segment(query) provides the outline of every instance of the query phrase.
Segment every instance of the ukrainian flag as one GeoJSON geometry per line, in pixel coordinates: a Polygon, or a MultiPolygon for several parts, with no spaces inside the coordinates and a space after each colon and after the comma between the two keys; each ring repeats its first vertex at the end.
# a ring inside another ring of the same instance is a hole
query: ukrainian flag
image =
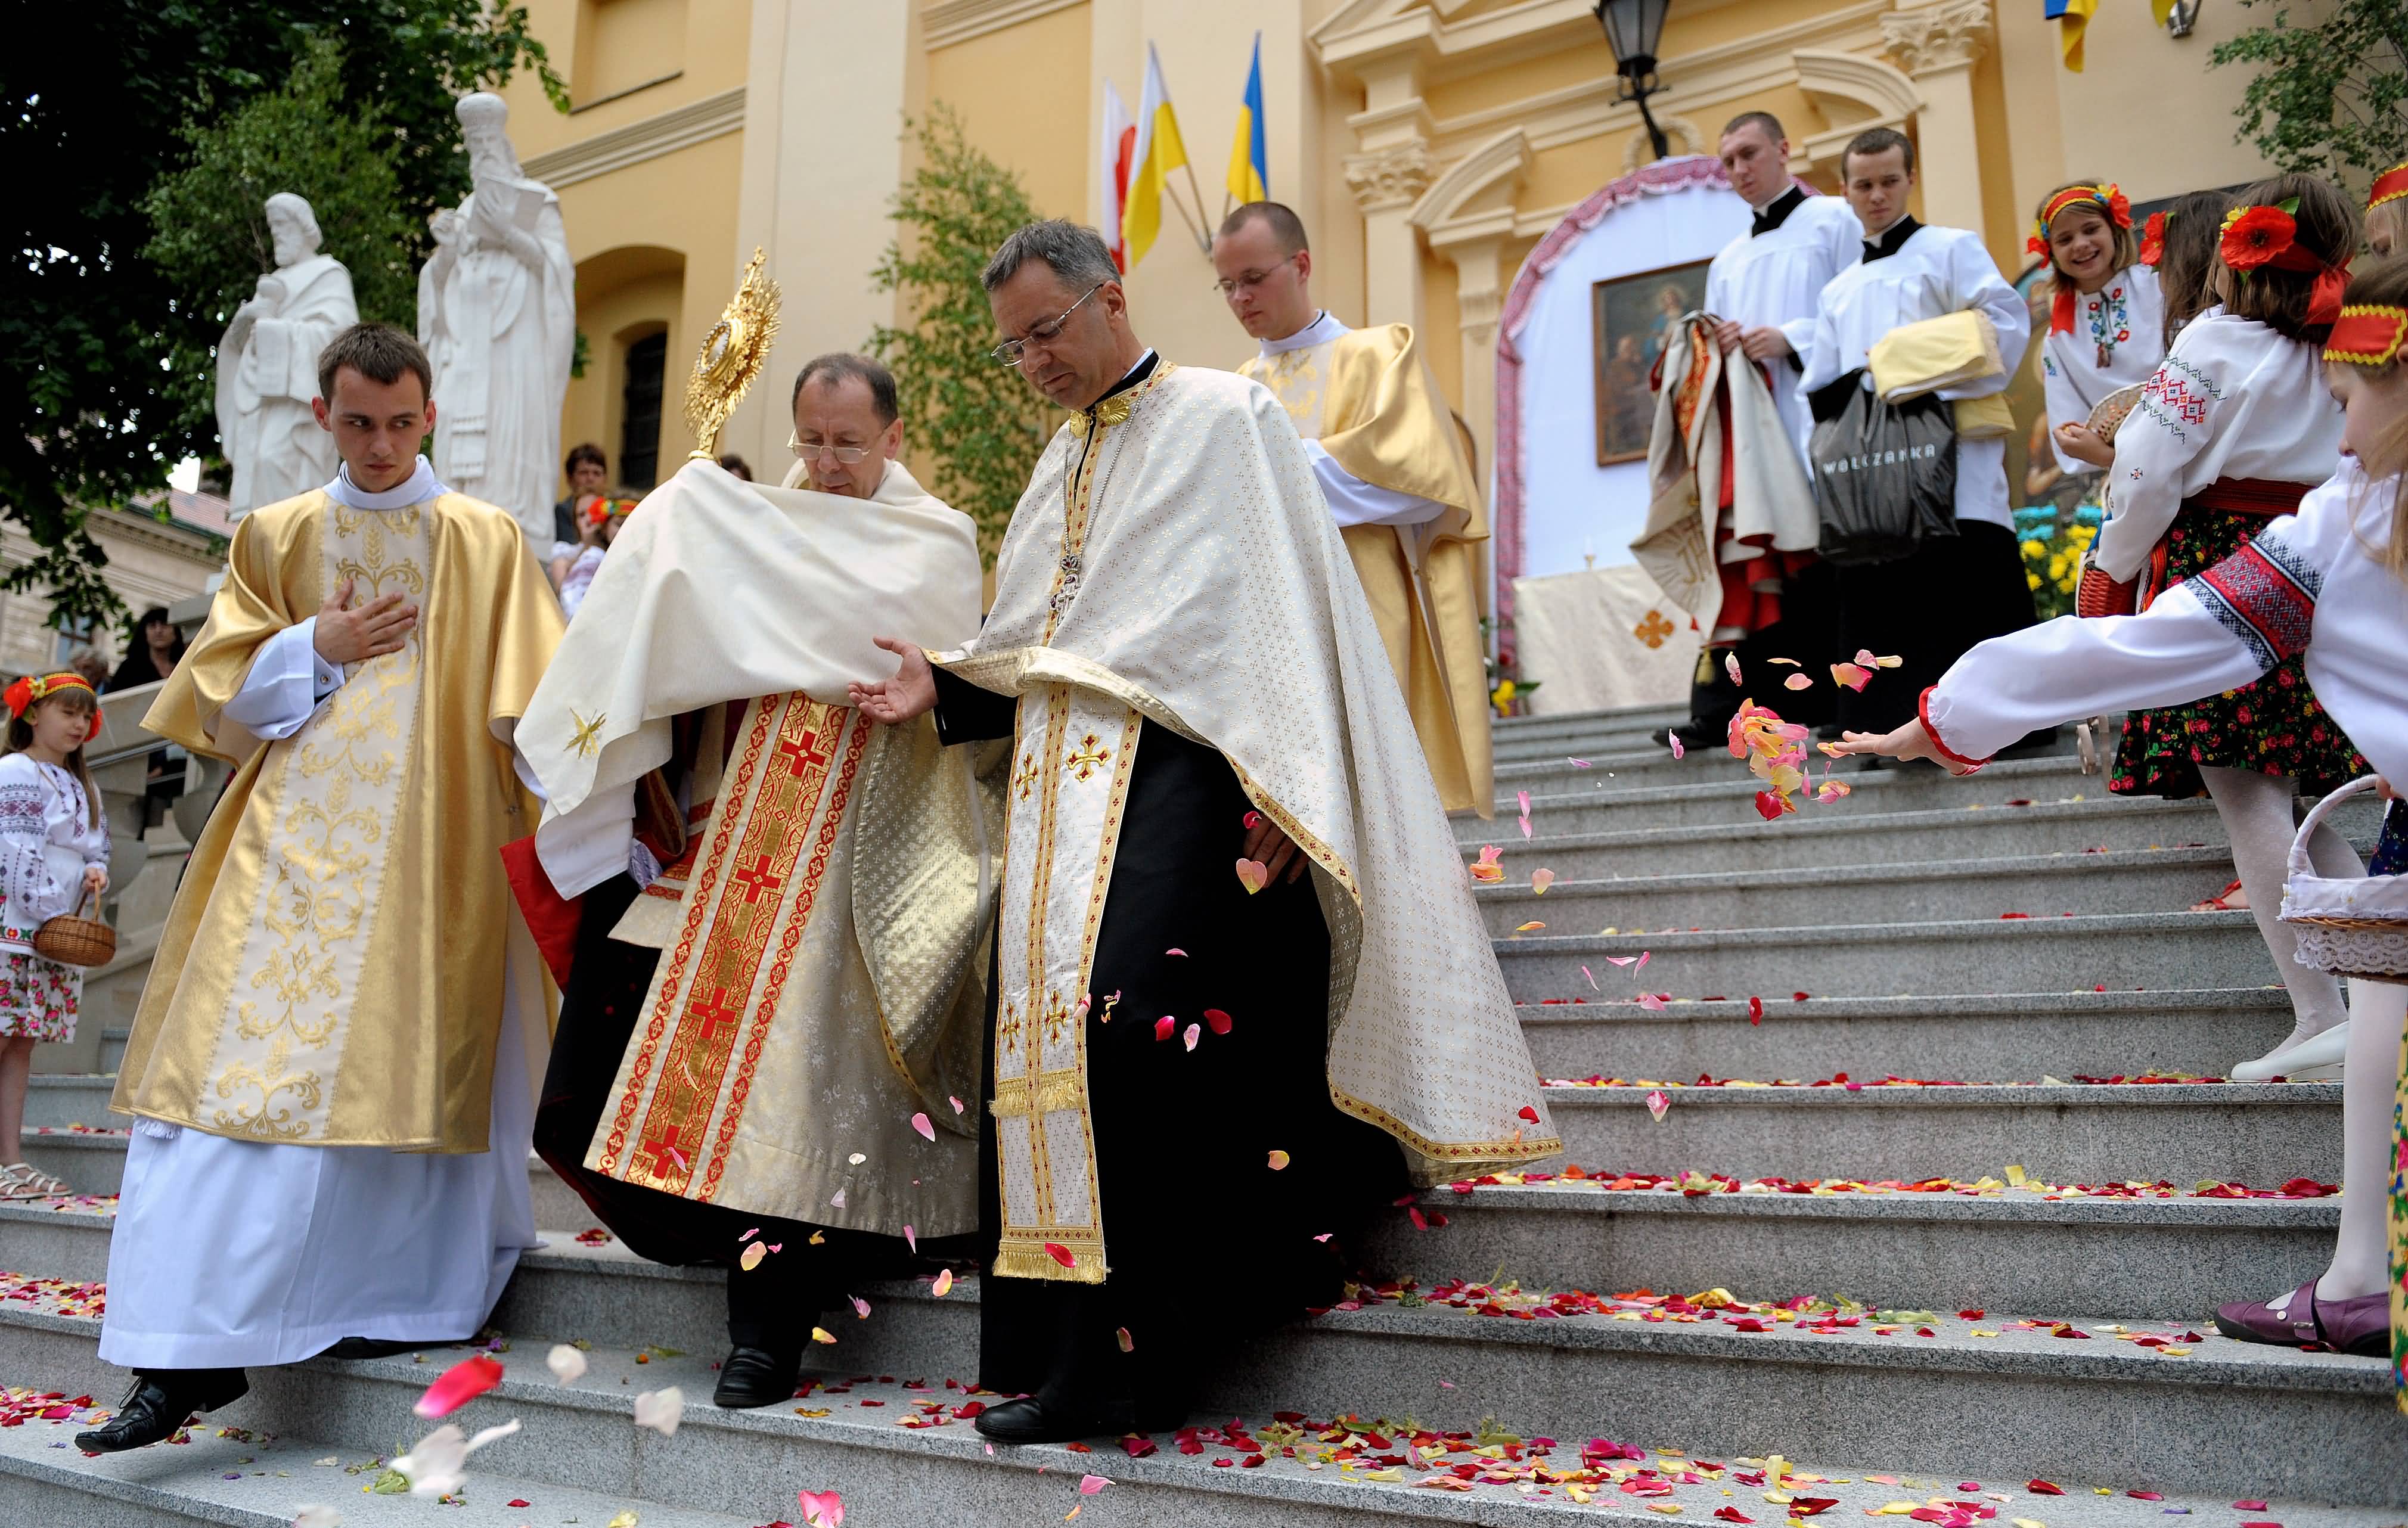
{"type": "Polygon", "coordinates": [[[1240,204],[1268,200],[1266,139],[1260,59],[1260,31],[1255,34],[1252,66],[1238,119],[1227,178],[1227,190],[1240,204]]]}

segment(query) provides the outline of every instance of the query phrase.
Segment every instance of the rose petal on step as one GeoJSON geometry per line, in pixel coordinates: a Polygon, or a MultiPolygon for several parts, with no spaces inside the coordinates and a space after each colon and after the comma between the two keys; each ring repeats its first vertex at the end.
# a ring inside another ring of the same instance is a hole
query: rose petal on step
{"type": "Polygon", "coordinates": [[[954,1283],[953,1272],[949,1268],[941,1270],[933,1282],[932,1287],[933,1292],[937,1297],[941,1297],[949,1293],[954,1283]]]}
{"type": "Polygon", "coordinates": [[[429,1386],[412,1408],[418,1416],[431,1420],[446,1417],[474,1398],[498,1387],[504,1377],[504,1365],[488,1355],[477,1354],[449,1368],[429,1386]]]}
{"type": "Polygon", "coordinates": [[[914,1112],[910,1121],[912,1129],[925,1139],[933,1142],[936,1135],[932,1122],[924,1112],[914,1112]]]}
{"type": "Polygon", "coordinates": [[[1637,999],[1639,1006],[1651,1011],[1661,1011],[1668,1006],[1664,998],[1654,993],[1641,992],[1637,999]]]}
{"type": "Polygon", "coordinates": [[[1268,874],[1267,865],[1262,862],[1247,858],[1240,858],[1236,863],[1236,874],[1249,894],[1258,893],[1268,882],[1268,874]]]}
{"type": "Polygon", "coordinates": [[[1203,1027],[1197,1023],[1190,1022],[1182,1033],[1182,1036],[1185,1050],[1191,1052],[1197,1048],[1203,1027]]]}
{"type": "Polygon", "coordinates": [[[1276,1171],[1283,1170],[1289,1165],[1292,1159],[1286,1151],[1274,1149],[1268,1153],[1268,1165],[1270,1170],[1276,1171]]]}
{"type": "Polygon", "coordinates": [[[830,1202],[831,1207],[843,1208],[846,1203],[846,1191],[840,1188],[832,1197],[830,1202]]]}
{"type": "Polygon", "coordinates": [[[2028,1492],[2034,1494],[2048,1495],[2065,1495],[2063,1488],[2043,1479],[2031,1479],[2027,1486],[2028,1492]]]}
{"type": "Polygon", "coordinates": [[[1079,1484],[1079,1492],[1083,1495],[1095,1495],[1111,1483],[1105,1478],[1091,1474],[1083,1476],[1079,1484]]]}
{"type": "Polygon", "coordinates": [[[805,1528],[840,1528],[844,1519],[844,1510],[838,1492],[831,1491],[821,1492],[802,1491],[797,1493],[805,1528]]]}
{"type": "Polygon", "coordinates": [[[1764,1007],[1761,998],[1752,995],[1748,1000],[1748,1012],[1752,1024],[1760,1024],[1764,1012],[1764,1007]]]}
{"type": "Polygon", "coordinates": [[[865,1153],[853,1152],[848,1158],[849,1164],[857,1166],[863,1164],[867,1159],[865,1153]]]}
{"type": "Polygon", "coordinates": [[[815,1342],[826,1345],[834,1345],[838,1339],[824,1328],[815,1326],[811,1330],[811,1339],[815,1342]]]}
{"type": "Polygon", "coordinates": [[[1568,758],[1568,763],[1572,766],[1584,769],[1593,767],[1590,761],[1575,758],[1568,758]]]}
{"type": "Polygon", "coordinates": [[[1232,1032],[1233,1021],[1225,1011],[1214,1008],[1206,1008],[1204,1012],[1203,1019],[1213,1034],[1225,1035],[1232,1032]]]}
{"type": "Polygon", "coordinates": [[[635,1425],[657,1431],[666,1437],[674,1435],[682,1419],[684,1399],[681,1387],[671,1386],[660,1391],[641,1392],[637,1396],[634,1410],[635,1425]]]}
{"type": "Polygon", "coordinates": [[[1529,921],[1518,926],[1514,931],[1517,934],[1543,931],[1547,925],[1541,921],[1529,921]]]}
{"type": "Polygon", "coordinates": [[[1650,1092],[1646,1100],[1646,1104],[1650,1113],[1657,1122],[1661,1122],[1670,1107],[1670,1100],[1658,1089],[1650,1092]]]}
{"type": "Polygon", "coordinates": [[[1589,967],[1584,964],[1580,968],[1594,991],[1602,992],[1589,967]]]}
{"type": "Polygon", "coordinates": [[[1042,1249],[1060,1265],[1067,1270],[1075,1267],[1075,1258],[1067,1248],[1053,1242],[1045,1242],[1042,1249]]]}
{"type": "Polygon", "coordinates": [[[292,1528],[338,1528],[343,1520],[339,1511],[333,1507],[314,1504],[302,1505],[293,1521],[292,1528]]]}
{"type": "Polygon", "coordinates": [[[1546,867],[1532,871],[1531,883],[1534,894],[1543,895],[1556,878],[1555,873],[1546,867]]]}
{"type": "Polygon", "coordinates": [[[768,1253],[766,1245],[757,1240],[745,1248],[739,1258],[739,1269],[749,1272],[756,1268],[768,1253]]]}
{"type": "Polygon", "coordinates": [[[1618,966],[1627,967],[1633,966],[1640,957],[1621,956],[1604,957],[1609,963],[1618,966]]]}
{"type": "Polygon", "coordinates": [[[562,1385],[570,1384],[587,1371],[588,1364],[583,1353],[573,1346],[565,1343],[553,1345],[547,1356],[547,1366],[562,1385]]]}

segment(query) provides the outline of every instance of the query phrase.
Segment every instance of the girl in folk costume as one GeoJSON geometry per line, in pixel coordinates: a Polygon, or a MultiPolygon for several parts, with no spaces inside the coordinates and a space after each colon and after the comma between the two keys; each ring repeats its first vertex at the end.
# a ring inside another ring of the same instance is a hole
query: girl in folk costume
{"type": "Polygon", "coordinates": [[[555,558],[550,569],[565,615],[574,618],[626,515],[636,507],[633,496],[610,497],[596,495],[586,498],[579,508],[580,540],[575,553],[555,558]]]}
{"type": "Polygon", "coordinates": [[[68,913],[106,888],[111,839],[82,750],[100,726],[96,697],[89,681],[73,672],[19,679],[4,693],[9,713],[5,755],[0,755],[0,1148],[10,1160],[0,1168],[0,1201],[67,1193],[67,1185],[23,1162],[20,1136],[32,1056],[36,1044],[73,1039],[84,974],[34,952],[34,935],[47,920],[68,913]]]}
{"type": "Polygon", "coordinates": [[[2381,257],[2408,250],[2408,162],[2401,163],[2377,175],[2371,188],[2364,221],[2367,244],[2372,252],[2381,257]]]}
{"type": "MultiPolygon", "coordinates": [[[[2213,306],[2184,329],[2118,434],[2107,488],[2112,513],[2098,538],[2076,603],[2086,616],[2146,607],[2167,590],[2234,554],[2336,467],[2344,422],[2328,392],[2318,356],[2335,317],[2358,228],[2355,210],[2326,182],[2288,174],[2253,185],[2222,221],[2213,306]]],[[[2213,797],[2228,835],[2239,881],[2294,1005],[2295,1030],[2272,1053],[2234,1069],[2236,1081],[2298,1074],[2293,1048],[2344,1020],[2340,982],[2296,964],[2296,935],[2277,919],[2298,793],[2325,793],[2364,771],[2365,764],[2319,704],[2296,660],[2239,691],[2128,715],[2109,787],[2115,793],[2213,797]]],[[[2323,875],[2353,875],[2354,856],[2337,834],[2319,829],[2313,847],[2323,875]]]]}
{"type": "MultiPolygon", "coordinates": [[[[2173,588],[2139,616],[2059,621],[1975,648],[1925,695],[1919,720],[1885,737],[1853,737],[1843,751],[1932,759],[1958,775],[2037,721],[2210,695],[2302,659],[2319,692],[2393,790],[2372,869],[2378,875],[2408,874],[2408,806],[2397,798],[2408,777],[2408,512],[2401,490],[2408,461],[2408,260],[2393,258],[2352,280],[2323,354],[2325,378],[2346,415],[2340,469],[2303,498],[2296,514],[2268,522],[2249,544],[2173,588]]],[[[2393,1357],[2397,1380],[2408,1341],[2408,1306],[2400,1283],[2408,1267],[2408,1197],[2393,1172],[2408,1095],[2401,1066],[2408,986],[2352,979],[2344,1095],[2344,1191],[2334,1259],[2322,1276],[2270,1301],[2225,1304],[2216,1323],[2228,1337],[2393,1357]]],[[[2329,1045],[2323,1036],[2300,1048],[2300,1058],[2329,1045]]]]}
{"type": "Polygon", "coordinates": [[[2230,205],[2230,195],[2218,190],[2186,193],[2167,208],[2151,214],[2143,225],[2138,258],[2157,275],[2163,315],[2160,354],[2171,348],[2176,335],[2214,302],[2214,271],[2221,265],[2219,252],[2222,221],[2230,205]]]}
{"type": "Polygon", "coordinates": [[[2049,327],[2042,342],[2044,393],[2056,455],[2068,475],[2100,471],[2113,464],[2114,449],[2088,427],[2092,410],[2114,391],[2147,381],[2164,356],[2162,304],[2157,273],[2140,256],[2128,199],[2114,184],[2072,184],[2052,191],[2039,208],[2027,249],[2049,261],[2053,296],[2049,327]]]}

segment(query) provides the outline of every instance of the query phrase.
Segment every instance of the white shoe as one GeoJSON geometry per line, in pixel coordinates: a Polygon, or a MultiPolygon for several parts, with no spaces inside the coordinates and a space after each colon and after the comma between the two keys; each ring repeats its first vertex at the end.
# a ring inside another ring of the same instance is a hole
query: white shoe
{"type": "Polygon", "coordinates": [[[2287,1044],[2261,1058],[2235,1065],[2229,1078],[2237,1082],[2265,1082],[2279,1077],[2290,1081],[2340,1081],[2349,1035],[2347,1020],[2294,1044],[2287,1044]]]}

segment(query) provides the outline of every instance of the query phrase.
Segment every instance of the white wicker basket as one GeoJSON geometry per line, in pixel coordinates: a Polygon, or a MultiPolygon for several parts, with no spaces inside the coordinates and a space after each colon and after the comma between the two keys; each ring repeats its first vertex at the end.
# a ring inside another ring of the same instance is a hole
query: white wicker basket
{"type": "Polygon", "coordinates": [[[2315,876],[2307,850],[2310,838],[2326,815],[2344,799],[2374,789],[2378,782],[2371,776],[2350,782],[2317,803],[2302,821],[2290,853],[2281,920],[2296,926],[2300,964],[2347,978],[2408,984],[2408,874],[2336,879],[2315,876]]]}

